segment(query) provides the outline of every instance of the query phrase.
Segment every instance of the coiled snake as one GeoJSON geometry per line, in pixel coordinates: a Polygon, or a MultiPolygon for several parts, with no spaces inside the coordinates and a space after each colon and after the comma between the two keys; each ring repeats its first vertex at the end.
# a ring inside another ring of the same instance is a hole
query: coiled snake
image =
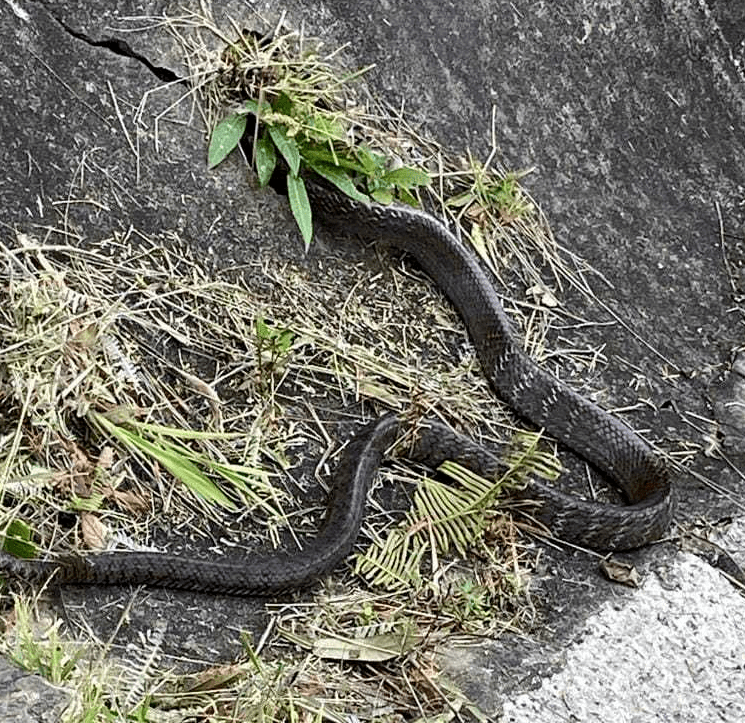
{"type": "MultiPolygon", "coordinates": [[[[666,467],[650,446],[627,426],[536,365],[517,344],[508,319],[489,278],[472,253],[443,224],[430,215],[404,206],[383,206],[355,201],[311,178],[306,182],[316,220],[343,225],[349,231],[373,235],[413,256],[454,305],[466,325],[484,371],[497,394],[522,417],[543,428],[600,470],[622,491],[629,505],[601,504],[570,495],[538,481],[530,481],[520,495],[539,502],[535,517],[547,525],[555,536],[580,545],[607,550],[623,550],[639,547],[660,538],[669,527],[675,505],[666,467]]],[[[302,551],[253,554],[239,561],[218,561],[150,552],[117,552],[43,560],[21,560],[0,552],[0,572],[36,581],[53,574],[55,583],[142,584],[242,595],[264,595],[307,586],[336,566],[351,550],[362,522],[368,489],[385,452],[400,434],[402,424],[395,415],[387,415],[367,425],[344,449],[330,493],[326,515],[317,535],[304,543],[302,551]]],[[[502,466],[496,454],[457,434],[438,421],[421,424],[406,456],[434,466],[449,458],[487,477],[497,474],[502,466]]]]}

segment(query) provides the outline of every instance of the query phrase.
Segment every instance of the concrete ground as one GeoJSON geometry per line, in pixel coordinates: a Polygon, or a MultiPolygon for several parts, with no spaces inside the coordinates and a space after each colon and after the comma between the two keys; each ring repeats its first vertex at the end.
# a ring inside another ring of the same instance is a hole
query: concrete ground
{"type": "MultiPolygon", "coordinates": [[[[726,530],[723,544],[736,560],[745,558],[743,523],[741,382],[732,365],[742,344],[745,175],[745,9],[711,0],[512,2],[341,2],[287,2],[287,23],[338,45],[346,41],[356,65],[377,64],[368,81],[372,91],[412,114],[448,151],[488,153],[493,107],[496,139],[507,167],[535,169],[522,181],[545,211],[560,243],[598,269],[607,283],[596,283],[598,307],[566,289],[559,300],[583,318],[625,322],[568,329],[572,345],[602,346],[608,363],[592,382],[617,407],[638,406],[625,417],[636,427],[653,430],[662,447],[685,458],[688,471],[677,478],[680,529],[695,524],[726,530]]],[[[145,156],[138,181],[128,176],[132,153],[118,116],[132,117],[145,90],[184,72],[170,39],[156,26],[134,33],[138,16],[180,12],[191,3],[117,3],[5,0],[0,6],[3,172],[0,182],[0,222],[5,230],[43,227],[57,219],[51,200],[65,196],[84,153],[91,160],[86,190],[102,203],[75,210],[74,223],[94,236],[97,229],[135,226],[151,234],[172,227],[184,238],[203,239],[203,252],[219,264],[237,263],[257,253],[294,259],[300,247],[284,203],[268,194],[236,194],[243,181],[237,166],[212,175],[192,161],[205,139],[192,127],[172,125],[161,129],[159,153],[145,156]]],[[[612,585],[571,552],[549,552],[544,574],[546,629],[529,639],[502,639],[449,656],[451,671],[469,695],[498,720],[738,721],[745,719],[743,595],[707,561],[668,544],[627,556],[645,575],[641,588],[632,592],[612,585]]],[[[276,21],[276,2],[220,3],[220,12],[237,17],[254,12],[276,21]]],[[[180,93],[174,88],[151,95],[153,106],[166,108],[180,93]]],[[[161,616],[179,615],[180,600],[168,597],[158,601],[161,616]]],[[[226,600],[227,615],[246,615],[244,603],[226,600]]]]}

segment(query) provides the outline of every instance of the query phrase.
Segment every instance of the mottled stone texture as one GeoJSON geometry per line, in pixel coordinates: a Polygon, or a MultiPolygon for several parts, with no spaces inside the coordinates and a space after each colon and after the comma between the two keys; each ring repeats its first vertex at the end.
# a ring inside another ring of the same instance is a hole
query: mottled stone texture
{"type": "Polygon", "coordinates": [[[28,673],[0,659],[0,720],[16,723],[57,723],[68,702],[67,693],[47,683],[39,676],[28,673]]]}

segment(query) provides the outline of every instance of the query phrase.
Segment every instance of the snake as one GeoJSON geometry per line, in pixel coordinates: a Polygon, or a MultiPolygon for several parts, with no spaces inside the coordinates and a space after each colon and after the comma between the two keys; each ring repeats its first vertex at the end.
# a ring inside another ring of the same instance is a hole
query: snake
{"type": "MultiPolygon", "coordinates": [[[[523,350],[492,281],[473,250],[431,213],[401,204],[384,204],[353,199],[318,177],[304,179],[315,222],[344,229],[345,234],[371,237],[412,257],[456,309],[466,327],[482,369],[496,395],[520,417],[548,433],[603,474],[625,498],[621,505],[583,498],[539,479],[530,478],[515,495],[533,503],[532,518],[546,526],[553,537],[572,544],[604,551],[623,551],[643,547],[664,537],[674,516],[675,498],[668,465],[660,454],[630,427],[541,367],[523,350]]],[[[406,430],[407,420],[390,412],[365,424],[343,448],[329,491],[325,515],[314,536],[303,541],[302,549],[249,552],[239,558],[211,559],[153,551],[117,551],[88,554],[67,554],[47,559],[21,559],[0,551],[0,574],[33,582],[51,581],[55,584],[144,585],[231,595],[267,596],[308,588],[337,567],[352,550],[362,525],[369,488],[388,451],[406,430]]],[[[434,468],[449,459],[489,479],[505,469],[500,453],[454,431],[441,420],[420,420],[406,447],[405,457],[434,468]]]]}

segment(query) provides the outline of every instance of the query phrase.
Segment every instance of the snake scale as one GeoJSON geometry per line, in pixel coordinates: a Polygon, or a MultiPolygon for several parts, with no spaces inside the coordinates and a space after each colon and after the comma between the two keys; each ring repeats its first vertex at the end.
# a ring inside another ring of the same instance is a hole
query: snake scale
{"type": "MultiPolygon", "coordinates": [[[[539,503],[534,517],[546,524],[556,538],[605,551],[638,548],[663,536],[671,523],[675,502],[666,466],[653,449],[627,426],[535,364],[521,349],[489,278],[473,254],[444,224],[428,214],[405,206],[357,202],[316,180],[306,181],[315,219],[364,236],[374,236],[411,256],[447,296],[464,321],[484,371],[496,394],[523,418],[546,430],[606,475],[623,494],[629,504],[614,505],[585,500],[533,479],[519,495],[539,503]]],[[[22,560],[0,552],[0,572],[35,582],[44,580],[53,574],[54,583],[141,584],[238,595],[267,595],[310,586],[316,579],[334,568],[352,549],[363,518],[368,490],[385,452],[401,434],[404,424],[396,415],[388,414],[368,424],[348,443],[342,453],[330,492],[325,516],[316,536],[304,542],[302,550],[251,554],[239,560],[216,561],[156,552],[115,552],[81,556],[69,555],[50,560],[22,560]]],[[[497,475],[503,467],[497,454],[454,432],[438,421],[420,423],[406,456],[434,467],[449,458],[484,476],[497,475]]]]}

